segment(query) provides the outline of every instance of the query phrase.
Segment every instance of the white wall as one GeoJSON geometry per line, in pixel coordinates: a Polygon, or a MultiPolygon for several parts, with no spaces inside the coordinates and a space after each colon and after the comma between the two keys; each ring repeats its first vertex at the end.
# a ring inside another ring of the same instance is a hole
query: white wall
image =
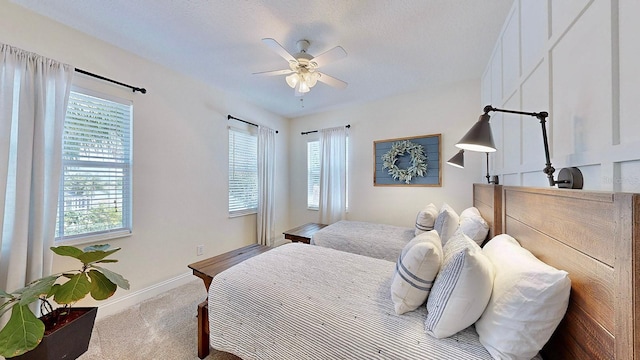
{"type": "MultiPolygon", "coordinates": [[[[133,208],[134,233],[131,237],[108,241],[112,245],[124,248],[116,255],[120,262],[110,267],[129,279],[132,287],[129,293],[119,290],[114,299],[136,293],[188,273],[188,264],[256,241],[255,215],[229,219],[227,210],[228,194],[227,186],[228,158],[227,114],[264,124],[278,130],[277,138],[276,235],[289,228],[287,143],[289,120],[274,115],[240,99],[234,98],[195,79],[186,77],[166,68],[28,11],[3,0],[0,9],[0,41],[116,80],[147,88],[147,95],[133,94],[122,88],[82,77],[77,79],[107,92],[134,99],[133,208]],[[205,245],[204,255],[196,258],[196,247],[199,243],[205,245]]],[[[54,271],[67,270],[69,263],[58,258],[54,265],[54,271]]]]}
{"type": "Polygon", "coordinates": [[[349,220],[379,222],[401,226],[414,226],[416,213],[431,201],[439,206],[446,201],[459,212],[472,204],[472,183],[486,181],[479,175],[484,158],[481,154],[471,153],[466,157],[466,169],[460,169],[446,165],[446,161],[458,152],[454,145],[460,139],[481,113],[482,109],[479,105],[479,82],[472,81],[445,86],[438,86],[434,90],[398,96],[330,112],[293,119],[291,125],[290,157],[291,185],[290,207],[291,211],[291,223],[317,222],[319,218],[318,212],[306,209],[306,141],[315,138],[313,134],[302,136],[300,132],[350,124],[349,191],[349,220]],[[442,158],[442,187],[382,187],[373,185],[373,141],[432,134],[442,134],[441,140],[442,158]]]}
{"type": "MultiPolygon", "coordinates": [[[[637,118],[640,108],[637,86],[640,82],[640,43],[637,36],[640,26],[637,19],[640,14],[640,2],[633,0],[602,0],[560,1],[516,0],[504,26],[482,80],[482,101],[495,107],[535,112],[547,110],[550,114],[548,127],[552,162],[557,171],[563,167],[578,166],[584,174],[584,189],[640,192],[640,123],[637,118]]],[[[541,169],[545,166],[540,125],[536,118],[492,113],[492,126],[498,150],[493,159],[493,172],[501,174],[503,183],[510,185],[549,186],[541,169]]]]}

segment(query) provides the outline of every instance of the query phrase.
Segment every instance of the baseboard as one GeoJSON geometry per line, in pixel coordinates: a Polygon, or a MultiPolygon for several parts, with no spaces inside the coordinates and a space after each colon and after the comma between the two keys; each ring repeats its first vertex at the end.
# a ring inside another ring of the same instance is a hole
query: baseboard
{"type": "Polygon", "coordinates": [[[100,302],[98,314],[96,319],[100,319],[107,316],[112,315],[137,304],[143,301],[151,298],[169,290],[188,283],[196,279],[191,272],[187,272],[178,276],[128,294],[122,297],[112,300],[107,300],[100,302]]]}

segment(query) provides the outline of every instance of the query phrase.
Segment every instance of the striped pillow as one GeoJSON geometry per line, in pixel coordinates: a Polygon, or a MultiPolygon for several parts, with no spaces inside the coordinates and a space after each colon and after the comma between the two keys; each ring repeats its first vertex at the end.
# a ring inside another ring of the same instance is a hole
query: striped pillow
{"type": "Polygon", "coordinates": [[[424,232],[429,231],[434,229],[434,224],[439,212],[437,207],[432,203],[429,204],[417,214],[415,224],[415,234],[416,236],[424,232]]]}
{"type": "Polygon", "coordinates": [[[491,295],[494,276],[494,271],[492,263],[482,252],[480,247],[465,234],[458,232],[443,246],[444,257],[441,269],[435,280],[432,292],[427,301],[427,317],[425,321],[425,329],[428,334],[438,338],[448,337],[468,327],[478,320],[486,307],[491,295]]]}
{"type": "Polygon", "coordinates": [[[440,268],[443,256],[443,251],[440,239],[436,231],[428,231],[417,236],[405,245],[400,256],[397,261],[394,277],[391,286],[391,297],[394,304],[394,310],[399,315],[416,309],[424,303],[428,296],[436,276],[440,268]]]}

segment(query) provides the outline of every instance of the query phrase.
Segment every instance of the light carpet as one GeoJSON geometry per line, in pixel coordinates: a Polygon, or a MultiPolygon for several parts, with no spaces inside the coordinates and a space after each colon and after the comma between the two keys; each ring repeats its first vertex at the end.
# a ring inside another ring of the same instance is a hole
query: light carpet
{"type": "MultiPolygon", "coordinates": [[[[88,351],[77,359],[82,360],[119,360],[128,359],[153,360],[158,359],[197,360],[197,305],[206,298],[206,292],[201,280],[194,281],[171,290],[115,314],[96,321],[88,351]]],[[[239,358],[227,353],[218,352],[212,349],[206,360],[239,360],[239,358]]]]}

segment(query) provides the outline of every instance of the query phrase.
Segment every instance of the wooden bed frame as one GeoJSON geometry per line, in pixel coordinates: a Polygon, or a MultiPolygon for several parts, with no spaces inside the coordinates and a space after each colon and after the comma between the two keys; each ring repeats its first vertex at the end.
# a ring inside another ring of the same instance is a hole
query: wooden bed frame
{"type": "Polygon", "coordinates": [[[482,184],[473,184],[473,204],[480,212],[483,218],[488,222],[490,227],[487,239],[488,240],[494,237],[494,236],[502,233],[502,185],[482,184]]]}
{"type": "Polygon", "coordinates": [[[503,232],[512,236],[537,257],[546,263],[568,272],[572,283],[571,296],[567,314],[542,352],[544,359],[607,359],[630,360],[640,358],[640,334],[636,330],[639,324],[638,299],[640,292],[638,281],[639,270],[637,242],[640,238],[640,194],[582,191],[547,188],[505,187],[503,189],[503,232]]]}

